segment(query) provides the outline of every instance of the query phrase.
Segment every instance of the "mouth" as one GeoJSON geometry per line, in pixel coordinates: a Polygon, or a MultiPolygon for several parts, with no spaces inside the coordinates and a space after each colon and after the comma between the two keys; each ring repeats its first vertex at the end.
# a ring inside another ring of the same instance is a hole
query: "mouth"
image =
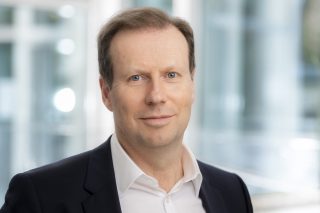
{"type": "Polygon", "coordinates": [[[174,116],[175,115],[157,115],[153,116],[149,116],[143,117],[141,119],[146,125],[154,127],[161,127],[166,125],[170,123],[170,122],[174,116]]]}

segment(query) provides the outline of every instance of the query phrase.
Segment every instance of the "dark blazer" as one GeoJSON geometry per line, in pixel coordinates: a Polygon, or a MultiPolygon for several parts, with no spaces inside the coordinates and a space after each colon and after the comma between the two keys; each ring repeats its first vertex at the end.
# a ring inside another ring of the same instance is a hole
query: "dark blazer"
{"type": "MultiPolygon", "coordinates": [[[[0,213],[121,213],[114,172],[111,154],[110,137],[105,143],[90,151],[65,159],[61,161],[14,176],[10,183],[5,199],[5,203],[0,210],[0,213]]],[[[203,163],[198,161],[203,177],[203,181],[200,192],[200,197],[207,213],[252,213],[253,211],[249,195],[246,187],[242,180],[235,174],[229,173],[203,163]]]]}

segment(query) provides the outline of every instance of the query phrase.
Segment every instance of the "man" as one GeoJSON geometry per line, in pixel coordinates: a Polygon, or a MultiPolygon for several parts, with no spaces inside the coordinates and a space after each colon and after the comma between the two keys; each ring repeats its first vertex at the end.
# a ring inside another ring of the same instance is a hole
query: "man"
{"type": "Polygon", "coordinates": [[[104,105],[114,113],[115,132],[107,141],[95,149],[47,166],[16,175],[11,181],[1,213],[82,213],[151,213],[252,213],[252,205],[245,184],[237,175],[226,172],[197,161],[189,149],[183,145],[183,136],[189,120],[194,96],[194,80],[195,68],[193,34],[189,25],[181,19],[169,17],[160,10],[149,8],[139,8],[125,11],[112,18],[102,29],[98,38],[98,49],[101,93],[104,105]]]}

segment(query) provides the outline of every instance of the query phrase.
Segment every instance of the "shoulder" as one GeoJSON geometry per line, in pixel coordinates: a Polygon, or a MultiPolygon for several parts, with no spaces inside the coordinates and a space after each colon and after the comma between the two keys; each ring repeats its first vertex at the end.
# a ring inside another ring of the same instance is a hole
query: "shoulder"
{"type": "Polygon", "coordinates": [[[235,176],[235,174],[224,170],[214,166],[210,165],[198,160],[198,164],[201,172],[203,176],[209,176],[213,178],[220,179],[230,178],[234,176],[235,176]]]}
{"type": "Polygon", "coordinates": [[[65,176],[65,175],[70,173],[71,174],[76,171],[80,171],[79,172],[85,168],[92,152],[94,151],[92,149],[91,151],[87,151],[58,161],[53,163],[48,164],[28,171],[18,174],[24,176],[33,177],[46,176],[54,178],[56,175],[56,177],[65,176]]]}
{"type": "Polygon", "coordinates": [[[88,162],[90,158],[92,151],[88,151],[83,153],[69,157],[59,161],[27,171],[16,175],[12,179],[9,188],[15,186],[18,190],[19,186],[23,188],[27,186],[30,188],[26,191],[33,191],[30,189],[35,189],[35,191],[45,191],[50,193],[65,189],[82,184],[82,180],[86,173],[88,162]]]}
{"type": "MultiPolygon", "coordinates": [[[[62,205],[68,205],[70,206],[84,199],[88,194],[84,187],[84,182],[88,173],[88,166],[92,159],[98,158],[107,155],[106,151],[107,143],[105,143],[94,149],[59,161],[54,163],[50,164],[15,175],[10,182],[8,190],[6,194],[4,205],[0,211],[17,212],[25,212],[26,209],[29,212],[40,212],[40,207],[48,209],[62,205]]],[[[47,212],[56,212],[53,209],[47,212]]],[[[72,208],[79,208],[78,205],[72,208]]]]}
{"type": "Polygon", "coordinates": [[[227,191],[241,191],[245,190],[246,192],[246,186],[242,179],[236,174],[207,164],[200,161],[198,161],[198,164],[201,172],[203,176],[204,181],[211,186],[218,190],[226,192],[227,191]]]}
{"type": "Polygon", "coordinates": [[[21,173],[15,176],[26,177],[41,183],[43,181],[53,180],[58,183],[60,179],[64,182],[68,181],[74,181],[81,178],[81,176],[85,175],[89,163],[91,159],[97,156],[101,156],[106,155],[106,143],[101,144],[101,145],[94,149],[63,159],[56,162],[52,163],[21,173]]]}
{"type": "Polygon", "coordinates": [[[29,183],[29,185],[39,189],[46,189],[43,191],[49,191],[51,192],[59,190],[73,190],[81,188],[86,177],[90,161],[95,158],[107,155],[106,150],[106,143],[103,144],[94,149],[72,156],[50,164],[43,166],[15,175],[12,180],[10,186],[19,183],[29,183]]]}
{"type": "Polygon", "coordinates": [[[207,195],[211,195],[218,194],[225,206],[229,211],[227,212],[253,212],[252,207],[250,196],[246,186],[242,179],[238,175],[204,163],[199,161],[198,162],[199,167],[203,176],[202,192],[207,192],[207,195]]]}

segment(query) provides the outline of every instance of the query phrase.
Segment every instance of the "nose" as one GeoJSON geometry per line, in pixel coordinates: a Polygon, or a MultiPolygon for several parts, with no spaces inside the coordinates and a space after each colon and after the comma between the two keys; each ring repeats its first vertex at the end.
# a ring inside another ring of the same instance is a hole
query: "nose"
{"type": "Polygon", "coordinates": [[[145,100],[147,105],[154,105],[158,104],[165,103],[167,99],[166,94],[164,82],[161,81],[161,79],[153,79],[149,82],[149,86],[147,88],[145,100]]]}

